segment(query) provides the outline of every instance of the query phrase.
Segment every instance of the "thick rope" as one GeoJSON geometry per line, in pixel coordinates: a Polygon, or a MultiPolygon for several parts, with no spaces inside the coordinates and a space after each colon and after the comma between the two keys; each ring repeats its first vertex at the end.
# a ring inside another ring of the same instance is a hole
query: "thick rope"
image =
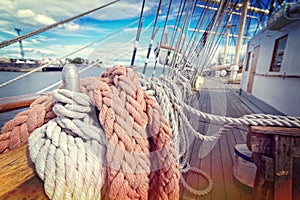
{"type": "MultiPolygon", "coordinates": [[[[187,139],[190,132],[202,140],[212,141],[218,139],[221,134],[226,132],[239,125],[246,125],[277,126],[300,127],[300,118],[298,117],[269,115],[265,114],[258,114],[246,115],[240,118],[227,117],[214,115],[203,112],[192,107],[184,102],[192,95],[186,91],[190,91],[190,85],[185,85],[180,75],[178,80],[170,80],[170,78],[162,76],[158,78],[154,78],[150,79],[140,74],[139,79],[140,83],[148,93],[156,97],[157,101],[162,109],[166,119],[169,121],[173,134],[173,138],[179,158],[180,164],[179,162],[180,171],[184,173],[188,171],[187,150],[189,146],[189,142],[187,139]],[[210,136],[204,135],[195,130],[192,126],[184,113],[184,110],[195,115],[211,122],[215,122],[225,124],[216,133],[210,136]],[[178,130],[180,130],[180,135],[178,131],[178,130]]],[[[194,168],[189,168],[193,171],[203,175],[209,183],[205,189],[201,190],[196,190],[187,185],[182,176],[181,177],[181,182],[185,188],[195,195],[202,195],[206,194],[212,190],[212,182],[210,177],[204,171],[194,168]]]]}
{"type": "Polygon", "coordinates": [[[137,83],[137,77],[132,70],[121,66],[116,66],[102,75],[103,81],[96,81],[96,94],[94,94],[100,101],[95,102],[99,111],[100,109],[99,118],[100,122],[104,129],[107,137],[108,146],[107,161],[107,179],[103,192],[105,198],[110,199],[179,199],[179,174],[175,149],[171,139],[172,134],[167,122],[154,98],[147,95],[137,83]],[[113,156],[112,152],[117,152],[113,156]]]}
{"type": "Polygon", "coordinates": [[[87,94],[89,98],[83,94],[74,94],[64,90],[56,90],[52,93],[56,103],[54,107],[50,94],[34,102],[29,110],[22,112],[4,126],[0,138],[0,152],[7,151],[25,143],[29,134],[36,129],[38,136],[32,136],[31,146],[35,147],[39,150],[32,150],[32,158],[36,163],[38,173],[45,182],[45,189],[49,189],[47,195],[53,198],[74,196],[79,197],[74,188],[81,188],[84,197],[90,197],[91,193],[98,197],[101,190],[101,178],[92,183],[97,186],[99,194],[95,189],[88,188],[87,184],[91,179],[92,175],[86,178],[82,185],[73,185],[70,180],[60,183],[61,179],[54,180],[53,176],[47,179],[45,175],[50,171],[58,176],[67,176],[63,169],[70,169],[70,165],[65,164],[60,160],[76,160],[73,154],[67,151],[66,145],[77,146],[77,152],[83,152],[83,154],[77,153],[78,159],[87,156],[88,164],[81,162],[75,168],[76,173],[83,172],[86,166],[92,164],[91,160],[100,158],[94,168],[87,171],[92,173],[97,167],[97,173],[104,162],[107,167],[107,175],[102,192],[103,197],[110,199],[129,198],[163,198],[178,198],[178,170],[177,163],[178,161],[180,170],[183,174],[189,169],[204,176],[209,182],[207,189],[199,191],[190,188],[182,178],[181,182],[185,188],[195,194],[200,195],[206,194],[213,188],[209,176],[202,171],[194,168],[190,168],[187,161],[188,131],[203,140],[210,140],[217,139],[221,133],[226,132],[231,128],[240,125],[248,125],[300,127],[300,117],[279,116],[260,114],[246,115],[240,118],[236,118],[212,115],[199,111],[184,103],[185,98],[189,93],[189,86],[179,79],[176,84],[166,76],[158,79],[149,79],[141,75],[138,80],[144,91],[137,83],[137,77],[132,71],[121,66],[117,66],[103,74],[102,79],[90,78],[81,80],[81,92],[87,94]],[[213,122],[225,123],[225,126],[212,136],[207,136],[195,131],[185,115],[184,111],[213,122]],[[105,132],[99,130],[95,114],[89,115],[95,105],[99,111],[99,118],[101,126],[105,132]],[[104,142],[102,136],[106,135],[107,156],[102,161],[104,142]],[[65,138],[76,137],[67,142],[59,137],[65,138]],[[50,160],[45,164],[41,164],[42,158],[50,160]],[[51,159],[56,164],[48,168],[51,159]],[[159,106],[151,96],[155,96],[159,106]],[[54,119],[47,124],[50,119],[54,119]]]}
{"type": "Polygon", "coordinates": [[[7,122],[3,127],[0,136],[0,153],[2,153],[21,146],[26,143],[30,134],[37,128],[48,122],[49,120],[54,118],[55,114],[52,110],[53,103],[50,95],[46,95],[34,101],[30,106],[30,109],[21,112],[15,116],[15,118],[7,122]]]}
{"type": "Polygon", "coordinates": [[[93,107],[87,94],[73,92],[63,89],[58,90],[54,90],[52,94],[55,103],[53,110],[57,117],[41,127],[35,130],[30,136],[28,141],[31,160],[35,163],[35,168],[38,175],[44,182],[44,187],[46,195],[51,199],[100,199],[101,195],[101,190],[105,176],[105,169],[103,166],[106,151],[104,133],[97,122],[93,107]]]}
{"type": "Polygon", "coordinates": [[[98,198],[104,181],[103,162],[106,166],[106,173],[105,184],[101,192],[104,199],[179,199],[179,174],[176,151],[171,139],[172,133],[155,99],[146,94],[137,83],[137,77],[132,70],[117,66],[103,74],[103,78],[99,79],[94,78],[86,79],[81,82],[81,91],[89,95],[90,99],[79,93],[72,93],[65,89],[55,90],[52,94],[55,103],[53,110],[57,117],[33,132],[29,139],[30,155],[36,166],[36,171],[44,182],[45,192],[50,199],[61,199],[98,198]],[[103,140],[101,131],[95,123],[94,117],[90,113],[93,106],[97,107],[99,111],[99,119],[101,126],[105,132],[107,153],[103,160],[103,140]]]}

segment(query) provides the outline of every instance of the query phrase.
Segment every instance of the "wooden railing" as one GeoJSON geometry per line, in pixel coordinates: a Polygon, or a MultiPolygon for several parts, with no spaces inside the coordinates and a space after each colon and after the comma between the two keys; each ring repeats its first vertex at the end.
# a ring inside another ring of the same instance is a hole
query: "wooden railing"
{"type": "Polygon", "coordinates": [[[276,77],[285,79],[286,78],[300,78],[300,75],[286,75],[285,73],[283,74],[267,74],[267,73],[265,74],[255,73],[255,76],[259,76],[270,77],[276,77]]]}
{"type": "Polygon", "coordinates": [[[41,94],[27,94],[29,95],[14,96],[10,97],[0,98],[0,113],[5,112],[6,112],[23,108],[30,106],[30,104],[38,98],[42,96],[41,94]]]}

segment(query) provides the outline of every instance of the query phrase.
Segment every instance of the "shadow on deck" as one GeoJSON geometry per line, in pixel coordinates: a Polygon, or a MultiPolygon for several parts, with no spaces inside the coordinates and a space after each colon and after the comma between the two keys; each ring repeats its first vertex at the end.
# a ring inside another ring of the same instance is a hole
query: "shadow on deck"
{"type": "MultiPolygon", "coordinates": [[[[211,176],[214,185],[212,191],[208,194],[204,196],[197,196],[192,194],[181,186],[180,195],[180,199],[217,200],[221,199],[226,200],[239,199],[243,200],[252,199],[252,189],[239,183],[233,176],[234,148],[236,144],[246,144],[247,127],[238,127],[230,130],[228,133],[222,134],[218,140],[214,142],[208,142],[190,137],[190,150],[189,162],[192,167],[196,167],[203,170],[211,176]]],[[[206,78],[205,83],[201,91],[196,93],[191,101],[190,105],[202,111],[213,114],[234,117],[240,117],[244,115],[254,113],[252,110],[239,99],[236,86],[232,88],[224,84],[222,80],[218,78],[206,78]]],[[[190,115],[189,118],[194,128],[198,130],[201,133],[208,135],[215,133],[223,124],[214,124],[194,116],[190,115]]],[[[184,178],[189,185],[195,189],[204,189],[207,185],[207,181],[201,176],[192,172],[189,172],[183,175],[184,178]]],[[[299,160],[294,163],[296,166],[294,172],[294,176],[298,178],[299,172],[299,160]]],[[[300,199],[295,194],[293,199],[300,199]]],[[[294,190],[295,192],[300,189],[299,188],[294,190]]],[[[292,185],[300,185],[296,183],[292,185]]]]}

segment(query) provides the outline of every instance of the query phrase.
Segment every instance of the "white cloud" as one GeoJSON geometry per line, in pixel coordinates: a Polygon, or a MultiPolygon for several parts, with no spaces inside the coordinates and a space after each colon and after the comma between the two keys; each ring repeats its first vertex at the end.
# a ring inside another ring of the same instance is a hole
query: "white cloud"
{"type": "Polygon", "coordinates": [[[21,9],[19,10],[18,10],[16,15],[18,19],[24,23],[24,24],[39,25],[48,25],[52,24],[56,22],[55,20],[43,14],[38,14],[33,11],[29,9],[21,9]]]}
{"type": "Polygon", "coordinates": [[[41,14],[37,14],[34,19],[35,19],[36,22],[43,25],[48,25],[52,24],[56,22],[55,20],[45,15],[41,14]]]}
{"type": "Polygon", "coordinates": [[[28,9],[21,9],[19,10],[18,10],[16,15],[18,16],[16,17],[23,18],[31,18],[35,16],[36,15],[32,10],[28,9]]]}
{"type": "Polygon", "coordinates": [[[63,25],[65,29],[67,32],[72,32],[77,31],[81,28],[80,27],[79,25],[72,22],[68,23],[63,25]]]}

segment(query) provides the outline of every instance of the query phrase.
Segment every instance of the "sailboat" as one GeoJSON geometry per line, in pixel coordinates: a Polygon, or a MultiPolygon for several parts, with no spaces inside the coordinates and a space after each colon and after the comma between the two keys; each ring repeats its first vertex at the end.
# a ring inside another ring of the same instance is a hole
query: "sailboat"
{"type": "MultiPolygon", "coordinates": [[[[29,111],[25,111],[17,116],[23,118],[16,122],[10,122],[5,128],[10,131],[0,134],[0,167],[1,171],[0,198],[4,199],[15,198],[87,198],[91,197],[113,199],[145,199],[149,198],[174,199],[200,198],[219,199],[250,199],[259,195],[258,180],[251,185],[247,185],[246,176],[240,168],[245,161],[254,162],[251,156],[246,156],[236,148],[236,143],[246,143],[247,130],[240,128],[242,124],[252,120],[254,114],[242,119],[242,115],[258,112],[292,115],[297,117],[282,117],[267,116],[282,126],[279,122],[294,123],[288,132],[293,141],[293,157],[299,157],[299,106],[299,70],[294,68],[299,59],[294,51],[300,42],[299,36],[299,2],[287,3],[270,17],[268,25],[249,40],[242,70],[242,79],[240,89],[226,83],[228,79],[235,79],[239,68],[232,67],[228,70],[231,75],[221,79],[214,77],[203,78],[205,70],[210,69],[214,66],[213,59],[224,36],[229,37],[228,21],[234,13],[241,17],[236,45],[235,58],[231,66],[237,66],[240,60],[240,54],[246,21],[251,24],[251,20],[247,20],[247,11],[261,13],[261,18],[265,19],[266,9],[259,9],[249,5],[249,1],[181,1],[170,42],[167,24],[172,1],[168,2],[167,11],[161,36],[154,51],[154,68],[147,67],[157,29],[156,24],[158,17],[163,10],[162,1],[158,3],[151,39],[145,61],[143,74],[135,75],[132,69],[135,65],[135,58],[138,48],[134,46],[130,68],[117,66],[104,72],[101,78],[89,78],[79,81],[78,72],[65,67],[63,87],[69,90],[56,90],[51,94],[42,97],[12,98],[0,99],[1,112],[27,107],[44,107],[38,113],[44,113],[43,121],[36,115],[24,117],[29,111]],[[103,138],[95,133],[101,132],[112,134],[119,131],[123,133],[123,138],[113,138],[114,145],[133,153],[147,151],[148,146],[155,147],[156,141],[164,131],[172,133],[159,141],[157,146],[161,146],[166,141],[172,141],[161,154],[142,157],[131,157],[110,149],[115,147],[106,146],[107,152],[97,145],[103,138]],[[67,128],[65,116],[73,115],[70,111],[82,111],[86,110],[92,114],[83,118],[89,133],[80,135],[84,131],[75,127],[67,128]],[[30,128],[30,120],[37,120],[40,128],[34,127],[30,134],[44,133],[46,142],[41,142],[39,137],[31,137],[28,145],[26,140],[19,141],[14,133],[17,129],[28,137],[21,127],[23,123],[30,128]],[[67,156],[63,155],[69,149],[49,131],[51,127],[66,138],[74,138],[79,149],[67,156]],[[132,175],[131,171],[122,172],[113,166],[102,167],[96,158],[108,157],[109,162],[128,169],[134,168],[137,172],[132,175]],[[130,145],[121,145],[124,140],[134,145],[143,143],[143,137],[135,137],[139,130],[146,134],[160,133],[149,139],[145,146],[134,148],[130,145]],[[282,97],[292,96],[288,103],[279,103],[278,99],[280,95],[274,95],[274,89],[286,91],[287,86],[294,89],[282,97]],[[123,124],[139,122],[129,130],[126,125],[121,126],[106,124],[102,117],[107,117],[123,124]],[[215,123],[222,118],[215,115],[224,116],[224,120],[241,119],[242,123],[235,126],[231,123],[215,123]],[[89,98],[101,94],[109,95],[99,101],[110,106],[99,109],[102,105],[89,98]],[[160,78],[154,79],[155,69],[159,64],[164,69],[160,78]],[[126,101],[132,101],[136,99],[144,105],[135,112],[137,104],[122,104],[126,101]],[[50,154],[44,155],[43,150],[53,143],[56,147],[50,154]],[[115,117],[124,113],[127,108],[131,114],[123,119],[115,117]],[[61,107],[69,104],[70,98],[79,104],[70,104],[68,112],[61,107]],[[51,165],[50,161],[43,163],[42,158],[52,159],[57,164],[51,165]],[[172,156],[175,151],[178,155],[178,159],[173,164],[172,156]],[[155,106],[167,101],[173,102],[159,108],[155,106]],[[150,68],[153,72],[151,78],[144,75],[150,68]],[[39,149],[32,150],[32,144],[41,144],[39,149]],[[158,121],[165,124],[159,128],[153,125],[158,121]],[[76,157],[83,159],[76,164],[71,160],[76,157]],[[225,131],[232,130],[232,134],[220,134],[221,130],[225,131]],[[272,66],[266,71],[265,64],[270,61],[272,66]],[[266,104],[273,108],[277,112],[269,112],[266,104]],[[204,27],[204,20],[208,15],[210,20],[204,27]],[[156,167],[157,163],[168,163],[164,166],[156,167]],[[267,101],[262,107],[257,101],[267,101]],[[170,184],[169,180],[176,180],[178,184],[170,184]],[[194,31],[190,34],[191,25],[195,25],[194,31]],[[108,99],[114,96],[119,99],[115,101],[108,99]],[[147,163],[156,169],[147,169],[147,163]],[[90,178],[90,174],[96,175],[100,178],[90,178]],[[123,192],[130,185],[132,190],[123,192]],[[63,159],[71,161],[67,164],[63,163],[63,159]],[[85,91],[85,95],[79,93],[80,89],[85,91]],[[172,170],[166,172],[169,166],[173,166],[172,170]],[[101,173],[107,169],[108,176],[101,173]],[[131,96],[124,96],[128,93],[135,93],[131,96]],[[68,98],[62,100],[63,93],[68,98]],[[78,195],[81,189],[86,192],[78,195]],[[137,85],[130,80],[139,81],[137,85]],[[191,22],[197,16],[196,23],[191,22]],[[154,158],[144,161],[139,159],[154,158]],[[101,192],[101,188],[96,187],[104,184],[101,192]],[[270,53],[271,45],[274,53],[270,53]],[[261,88],[264,84],[269,88],[261,88]],[[83,151],[86,158],[81,157],[83,151]],[[80,175],[76,170],[82,170],[80,175]],[[207,135],[200,133],[207,131],[207,135]],[[53,107],[56,102],[58,107],[53,107]],[[118,83],[118,87],[112,87],[118,83]]],[[[114,1],[108,4],[17,38],[0,43],[0,47],[6,46],[118,2],[114,1]]],[[[271,198],[276,199],[287,195],[296,199],[300,191],[296,184],[292,184],[284,194],[268,188],[271,198]]],[[[142,32],[142,23],[145,0],[143,0],[136,37],[136,45],[142,32]]],[[[292,172],[283,170],[278,172],[280,177],[299,182],[296,176],[291,177],[292,172]]],[[[268,126],[266,120],[260,123],[259,119],[248,126],[268,126]]],[[[263,154],[266,165],[271,166],[273,160],[263,154]]],[[[18,77],[0,85],[1,88],[21,78],[18,77]]],[[[295,158],[295,166],[299,166],[299,159],[295,158]]],[[[48,67],[44,64],[35,71],[48,67]]],[[[294,169],[295,174],[300,172],[294,169]]]]}

